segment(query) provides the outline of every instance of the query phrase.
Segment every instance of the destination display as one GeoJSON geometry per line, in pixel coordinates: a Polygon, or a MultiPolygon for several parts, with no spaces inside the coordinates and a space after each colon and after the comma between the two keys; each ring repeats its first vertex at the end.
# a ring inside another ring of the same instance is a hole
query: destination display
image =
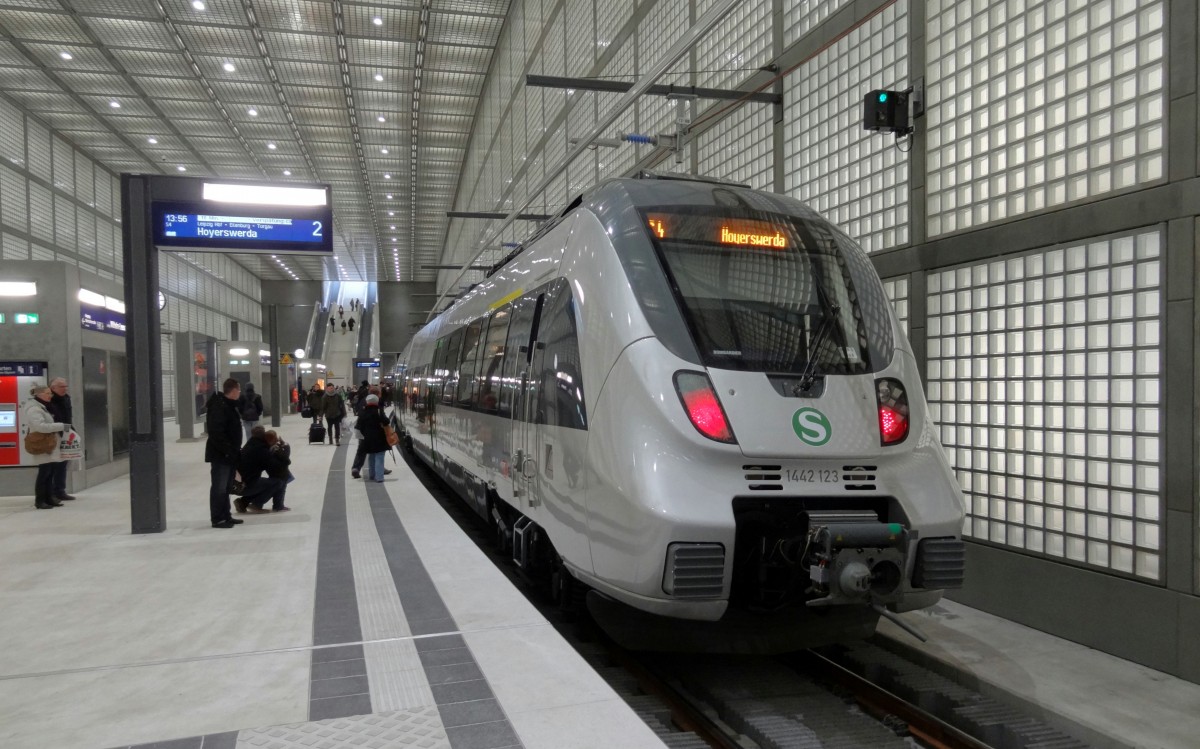
{"type": "Polygon", "coordinates": [[[155,202],[154,207],[155,244],[162,246],[204,250],[298,254],[315,254],[332,253],[331,211],[326,207],[269,206],[242,206],[226,204],[180,204],[155,202]]]}
{"type": "Polygon", "coordinates": [[[81,302],[80,306],[81,312],[81,328],[121,336],[125,335],[127,327],[124,313],[119,312],[102,307],[81,302]]]}

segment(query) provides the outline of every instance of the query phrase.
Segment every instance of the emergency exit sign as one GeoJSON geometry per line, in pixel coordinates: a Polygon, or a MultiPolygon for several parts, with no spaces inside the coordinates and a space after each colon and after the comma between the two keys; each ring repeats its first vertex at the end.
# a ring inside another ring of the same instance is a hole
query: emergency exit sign
{"type": "Polygon", "coordinates": [[[39,313],[15,313],[14,318],[14,322],[19,325],[26,324],[34,325],[39,324],[39,313]]]}

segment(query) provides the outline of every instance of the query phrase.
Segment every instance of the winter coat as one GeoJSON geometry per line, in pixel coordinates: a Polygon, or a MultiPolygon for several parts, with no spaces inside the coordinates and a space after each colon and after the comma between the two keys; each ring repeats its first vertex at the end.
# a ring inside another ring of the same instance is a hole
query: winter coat
{"type": "Polygon", "coordinates": [[[206,423],[207,439],[205,451],[205,463],[220,463],[236,466],[239,459],[243,433],[241,418],[237,405],[238,400],[226,398],[223,393],[215,393],[207,403],[206,423]]]}
{"type": "Polygon", "coordinates": [[[362,435],[362,443],[364,452],[371,454],[389,451],[389,447],[383,426],[388,423],[380,408],[376,405],[367,404],[363,409],[356,423],[356,428],[362,435]]]}
{"type": "Polygon", "coordinates": [[[327,393],[323,395],[318,411],[323,416],[330,421],[339,421],[346,416],[345,400],[336,392],[332,394],[327,393]]]}
{"type": "MultiPolygon", "coordinates": [[[[66,427],[64,423],[55,421],[47,405],[35,397],[30,397],[23,406],[22,417],[22,423],[28,432],[55,433],[62,433],[66,427]]],[[[51,454],[33,455],[26,453],[32,463],[38,465],[61,462],[60,448],[57,444],[54,450],[51,454]]]]}
{"type": "Polygon", "coordinates": [[[51,401],[48,407],[51,413],[57,421],[66,424],[73,424],[73,409],[70,395],[61,396],[57,394],[52,394],[51,401]]]}
{"type": "Polygon", "coordinates": [[[248,383],[237,401],[239,414],[244,421],[256,421],[260,419],[264,411],[263,403],[261,397],[254,390],[253,385],[248,383]]]}
{"type": "Polygon", "coordinates": [[[263,439],[252,437],[242,449],[237,465],[237,469],[247,487],[252,487],[265,472],[268,476],[286,476],[287,467],[290,463],[289,459],[278,453],[273,451],[263,439]]]}
{"type": "Polygon", "coordinates": [[[307,403],[309,408],[313,410],[314,415],[320,413],[322,402],[324,397],[324,393],[320,391],[309,391],[307,395],[307,403]]]}

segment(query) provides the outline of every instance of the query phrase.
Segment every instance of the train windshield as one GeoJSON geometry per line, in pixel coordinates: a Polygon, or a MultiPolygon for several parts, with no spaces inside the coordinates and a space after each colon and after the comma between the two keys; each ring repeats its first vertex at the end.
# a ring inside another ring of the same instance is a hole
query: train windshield
{"type": "Polygon", "coordinates": [[[669,211],[644,210],[645,223],[705,365],[715,368],[811,375],[867,373],[888,365],[893,345],[888,303],[880,281],[862,250],[822,219],[757,212],[714,215],[711,207],[692,212],[673,205],[669,211]]]}

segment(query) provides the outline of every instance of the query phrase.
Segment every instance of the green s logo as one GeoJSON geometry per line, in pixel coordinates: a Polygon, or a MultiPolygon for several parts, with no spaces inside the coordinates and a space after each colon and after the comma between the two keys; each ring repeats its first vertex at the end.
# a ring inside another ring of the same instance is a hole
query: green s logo
{"type": "Polygon", "coordinates": [[[822,413],[814,408],[806,407],[798,410],[794,413],[792,421],[794,430],[800,440],[811,446],[817,447],[826,444],[832,436],[832,429],[829,419],[822,413]]]}

